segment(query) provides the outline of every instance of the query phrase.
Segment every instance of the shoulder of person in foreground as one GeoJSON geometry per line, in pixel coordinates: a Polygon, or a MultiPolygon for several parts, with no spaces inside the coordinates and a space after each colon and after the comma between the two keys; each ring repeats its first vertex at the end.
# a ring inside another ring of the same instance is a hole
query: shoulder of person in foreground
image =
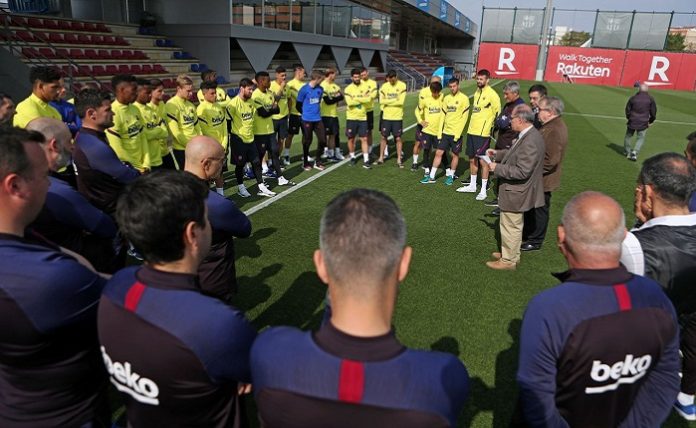
{"type": "Polygon", "coordinates": [[[208,217],[213,229],[219,229],[231,233],[236,237],[245,238],[251,235],[252,228],[251,223],[248,217],[238,208],[234,202],[215,192],[210,191],[206,202],[208,206],[208,217]]]}

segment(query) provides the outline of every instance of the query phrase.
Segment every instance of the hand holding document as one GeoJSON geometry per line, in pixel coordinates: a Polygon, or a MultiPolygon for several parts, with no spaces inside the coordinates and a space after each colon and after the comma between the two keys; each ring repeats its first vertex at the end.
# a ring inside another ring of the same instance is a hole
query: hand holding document
{"type": "Polygon", "coordinates": [[[487,155],[479,155],[478,157],[485,162],[487,163],[485,164],[491,164],[492,162],[491,158],[487,155]]]}

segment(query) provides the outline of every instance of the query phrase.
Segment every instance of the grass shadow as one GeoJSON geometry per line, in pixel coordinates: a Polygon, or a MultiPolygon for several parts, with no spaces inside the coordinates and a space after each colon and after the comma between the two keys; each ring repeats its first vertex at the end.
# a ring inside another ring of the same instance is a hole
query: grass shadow
{"type": "Polygon", "coordinates": [[[262,254],[261,248],[258,242],[273,235],[277,230],[277,228],[272,228],[268,227],[256,230],[255,230],[249,238],[239,239],[235,239],[236,257],[237,261],[243,257],[256,258],[260,257],[262,254]]]}
{"type": "Polygon", "coordinates": [[[282,270],[284,265],[277,263],[264,267],[257,275],[251,276],[243,276],[238,278],[238,292],[233,301],[233,305],[243,311],[248,312],[258,305],[267,301],[272,295],[270,286],[265,282],[269,279],[273,277],[282,270]]]}
{"type": "Polygon", "coordinates": [[[625,151],[623,146],[614,143],[610,143],[606,145],[606,147],[614,151],[618,154],[619,154],[623,157],[625,157],[626,156],[625,151]]]}

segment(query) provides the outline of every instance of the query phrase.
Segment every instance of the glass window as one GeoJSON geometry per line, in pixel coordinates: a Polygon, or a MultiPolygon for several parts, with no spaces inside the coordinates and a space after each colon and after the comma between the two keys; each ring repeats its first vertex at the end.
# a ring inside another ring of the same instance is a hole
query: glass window
{"type": "Polygon", "coordinates": [[[315,19],[315,4],[313,0],[293,1],[293,6],[292,10],[293,14],[293,20],[292,30],[305,32],[314,33],[315,19]]]}
{"type": "Polygon", "coordinates": [[[352,6],[348,1],[342,0],[334,0],[333,5],[333,10],[331,16],[333,31],[333,36],[338,37],[348,37],[349,33],[352,33],[351,28],[351,22],[352,6]]]}
{"type": "Polygon", "coordinates": [[[316,11],[317,23],[316,30],[317,34],[330,35],[332,34],[332,17],[333,13],[332,0],[317,0],[316,11]]]}
{"type": "Polygon", "coordinates": [[[291,15],[290,0],[265,0],[264,21],[264,27],[286,30],[290,30],[291,15]]]}
{"type": "Polygon", "coordinates": [[[235,0],[233,3],[233,24],[255,26],[262,26],[262,0],[235,0]]]}

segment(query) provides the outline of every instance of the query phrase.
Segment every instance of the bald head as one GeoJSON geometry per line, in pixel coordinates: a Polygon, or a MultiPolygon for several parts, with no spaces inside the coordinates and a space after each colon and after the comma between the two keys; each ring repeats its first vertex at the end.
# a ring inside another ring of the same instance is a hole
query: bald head
{"type": "Polygon", "coordinates": [[[640,92],[648,92],[649,88],[649,86],[647,84],[643,83],[641,83],[639,87],[640,92]]]}
{"type": "Polygon", "coordinates": [[[562,223],[559,227],[559,239],[574,258],[585,262],[595,260],[605,263],[610,262],[618,263],[621,252],[621,245],[626,233],[624,212],[619,204],[609,196],[598,192],[588,191],[579,194],[572,198],[566,205],[563,212],[562,223]]]}
{"type": "Polygon", "coordinates": [[[70,162],[73,146],[71,141],[72,137],[70,132],[66,124],[58,120],[44,117],[40,117],[33,120],[27,124],[26,129],[32,131],[36,131],[42,134],[45,138],[46,143],[42,145],[51,171],[57,171],[67,166],[70,162]]]}
{"type": "Polygon", "coordinates": [[[26,127],[27,130],[40,132],[46,139],[46,141],[50,141],[51,139],[55,139],[62,144],[64,143],[69,144],[71,139],[71,134],[66,124],[56,119],[44,117],[40,117],[29,122],[26,127]]]}
{"type": "Polygon", "coordinates": [[[221,144],[213,138],[206,136],[196,136],[189,141],[185,150],[185,170],[197,176],[202,179],[213,179],[218,177],[222,170],[222,165],[225,160],[225,153],[221,144]]]}

